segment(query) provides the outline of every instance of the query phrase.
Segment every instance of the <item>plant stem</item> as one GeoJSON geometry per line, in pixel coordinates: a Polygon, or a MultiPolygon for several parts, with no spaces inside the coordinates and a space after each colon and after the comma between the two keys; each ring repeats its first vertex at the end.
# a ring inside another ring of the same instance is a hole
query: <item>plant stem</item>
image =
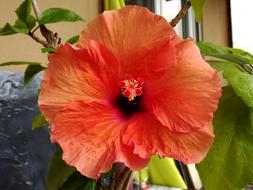
{"type": "Polygon", "coordinates": [[[60,40],[58,37],[58,34],[56,33],[54,33],[48,29],[47,28],[45,25],[40,25],[40,31],[41,33],[45,38],[47,42],[49,48],[50,47],[57,48],[58,44],[59,44],[60,40]]]}
{"type": "Polygon", "coordinates": [[[38,5],[37,0],[32,0],[32,4],[35,15],[37,19],[38,20],[39,20],[40,12],[38,5]]]}
{"type": "Polygon", "coordinates": [[[128,177],[127,177],[123,186],[122,190],[129,190],[130,184],[131,186],[131,181],[133,173],[132,170],[128,175],[128,177]]]}
{"type": "Polygon", "coordinates": [[[34,33],[38,28],[39,30],[40,26],[39,24],[36,28],[31,31],[31,33],[34,33]]]}
{"type": "Polygon", "coordinates": [[[26,35],[29,35],[32,39],[41,44],[45,47],[48,47],[48,43],[46,41],[42,40],[31,32],[30,32],[26,35]]]}
{"type": "MultiPolygon", "coordinates": [[[[54,33],[48,29],[45,25],[39,25],[40,31],[43,37],[45,37],[46,41],[40,39],[36,36],[33,34],[37,29],[37,28],[31,32],[31,31],[27,34],[33,39],[37,42],[41,44],[45,47],[50,47],[57,48],[57,47],[60,43],[60,37],[59,39],[57,33],[54,33]]],[[[32,4],[35,15],[37,19],[38,20],[39,20],[40,12],[39,7],[37,1],[38,0],[32,0],[32,4]]]]}
{"type": "Polygon", "coordinates": [[[116,172],[114,172],[111,177],[110,190],[114,190],[115,188],[115,178],[116,172]]]}
{"type": "MultiPolygon", "coordinates": [[[[48,47],[49,45],[46,41],[42,40],[33,33],[36,31],[39,27],[40,29],[40,25],[36,27],[33,31],[29,31],[28,35],[37,42],[41,44],[45,47],[48,47]]],[[[40,13],[38,5],[37,0],[32,0],[32,6],[37,20],[39,20],[39,17],[40,13]]]]}
{"type": "Polygon", "coordinates": [[[187,1],[182,7],[178,14],[177,13],[176,17],[171,20],[170,23],[172,27],[175,27],[178,23],[186,14],[188,10],[191,6],[191,5],[190,1],[187,1]]]}
{"type": "Polygon", "coordinates": [[[132,174],[132,171],[127,167],[126,167],[123,172],[120,176],[116,182],[116,185],[115,190],[127,190],[129,187],[132,174]]]}

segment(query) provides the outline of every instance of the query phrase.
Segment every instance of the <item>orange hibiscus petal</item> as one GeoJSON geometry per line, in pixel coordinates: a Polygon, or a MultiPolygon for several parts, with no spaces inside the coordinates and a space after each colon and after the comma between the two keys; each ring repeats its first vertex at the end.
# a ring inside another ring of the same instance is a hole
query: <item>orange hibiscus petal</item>
{"type": "Polygon", "coordinates": [[[63,151],[63,158],[68,164],[76,167],[79,172],[88,177],[96,179],[101,175],[99,174],[109,171],[111,168],[113,163],[118,162],[122,162],[132,169],[136,170],[141,169],[147,165],[149,158],[141,158],[138,154],[133,152],[133,145],[128,146],[121,143],[120,138],[122,124],[117,114],[118,111],[114,107],[96,102],[86,103],[82,101],[74,101],[66,107],[57,112],[52,124],[51,137],[51,141],[59,143],[63,151]]]}
{"type": "Polygon", "coordinates": [[[194,42],[190,39],[186,40],[183,40],[175,46],[176,48],[176,61],[170,68],[164,77],[161,77],[160,83],[151,87],[145,97],[145,103],[150,110],[161,123],[172,131],[177,132],[189,132],[200,128],[209,124],[213,116],[213,112],[216,110],[218,101],[221,94],[221,84],[220,79],[216,71],[209,66],[202,58],[198,49],[194,42]]]}
{"type": "Polygon", "coordinates": [[[132,170],[140,170],[144,168],[149,162],[149,157],[145,158],[142,158],[138,153],[134,153],[134,145],[127,145],[123,143],[121,143],[120,148],[121,154],[119,154],[118,161],[122,162],[128,167],[132,170]]]}
{"type": "Polygon", "coordinates": [[[50,122],[52,120],[56,112],[74,100],[84,100],[88,102],[100,99],[108,99],[108,97],[112,96],[113,88],[117,89],[117,84],[119,69],[118,62],[111,52],[101,45],[94,41],[90,41],[85,48],[79,49],[69,45],[64,45],[60,47],[50,59],[48,67],[41,85],[41,92],[39,98],[39,105],[43,113],[50,122]]]}
{"type": "Polygon", "coordinates": [[[122,9],[113,11],[107,11],[100,15],[90,22],[89,22],[84,30],[81,34],[78,43],[78,47],[84,47],[87,42],[91,39],[95,40],[104,45],[112,51],[119,59],[122,66],[122,70],[126,72],[130,70],[133,71],[135,67],[140,67],[144,65],[140,60],[141,60],[147,55],[151,52],[158,49],[166,44],[171,38],[176,37],[176,34],[174,30],[166,20],[162,17],[151,12],[147,9],[143,7],[132,6],[128,6],[122,9]]]}
{"type": "Polygon", "coordinates": [[[63,151],[63,159],[70,165],[74,166],[84,175],[91,178],[98,178],[102,172],[108,171],[116,160],[119,149],[119,147],[117,143],[119,138],[120,130],[118,123],[115,118],[115,113],[112,107],[98,103],[93,102],[88,104],[81,101],[77,101],[70,104],[68,107],[64,108],[57,113],[53,122],[51,134],[51,139],[59,143],[63,151]]]}
{"type": "Polygon", "coordinates": [[[141,58],[140,60],[136,60],[136,63],[132,64],[135,66],[133,68],[129,67],[126,72],[131,74],[137,77],[140,77],[144,79],[144,82],[146,86],[146,90],[158,87],[159,88],[161,80],[166,73],[166,72],[171,71],[171,69],[176,59],[176,49],[172,43],[172,40],[168,40],[164,45],[158,48],[156,48],[150,51],[146,56],[141,58]]]}
{"type": "Polygon", "coordinates": [[[213,134],[212,127],[209,125],[202,128],[193,132],[187,133],[176,133],[172,132],[166,127],[165,127],[148,113],[146,113],[137,115],[130,120],[125,128],[124,134],[122,138],[123,143],[127,144],[134,144],[134,153],[139,154],[142,158],[150,157],[150,155],[158,153],[162,157],[170,157],[184,162],[185,163],[196,163],[202,160],[206,154],[211,145],[213,141],[213,134]]]}

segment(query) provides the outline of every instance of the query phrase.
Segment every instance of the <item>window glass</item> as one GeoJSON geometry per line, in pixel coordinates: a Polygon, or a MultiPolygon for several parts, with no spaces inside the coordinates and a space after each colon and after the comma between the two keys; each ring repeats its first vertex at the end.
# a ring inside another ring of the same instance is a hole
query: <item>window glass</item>
{"type": "MultiPolygon", "coordinates": [[[[165,18],[169,21],[170,21],[177,15],[181,8],[181,1],[179,0],[169,0],[171,1],[165,0],[156,0],[155,3],[155,11],[158,15],[159,14],[165,18]]],[[[175,29],[179,35],[183,35],[182,25],[182,21],[180,21],[175,28],[175,29]]]]}
{"type": "Polygon", "coordinates": [[[252,18],[253,14],[252,10],[253,4],[253,0],[231,0],[231,9],[232,29],[232,39],[233,47],[240,48],[250,52],[253,53],[253,36],[252,38],[253,32],[252,18]]]}

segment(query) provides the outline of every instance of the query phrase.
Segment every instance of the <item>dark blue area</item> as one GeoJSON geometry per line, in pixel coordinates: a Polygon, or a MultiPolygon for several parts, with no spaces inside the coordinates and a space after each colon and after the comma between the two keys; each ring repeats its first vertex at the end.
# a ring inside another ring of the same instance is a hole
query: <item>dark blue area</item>
{"type": "Polygon", "coordinates": [[[37,97],[39,85],[41,79],[38,76],[27,89],[23,87],[23,74],[19,73],[5,72],[0,72],[0,190],[44,190],[45,182],[47,174],[48,164],[52,156],[55,149],[54,145],[51,144],[49,140],[49,132],[47,127],[37,129],[32,132],[31,125],[34,118],[39,112],[37,102],[37,97]]]}

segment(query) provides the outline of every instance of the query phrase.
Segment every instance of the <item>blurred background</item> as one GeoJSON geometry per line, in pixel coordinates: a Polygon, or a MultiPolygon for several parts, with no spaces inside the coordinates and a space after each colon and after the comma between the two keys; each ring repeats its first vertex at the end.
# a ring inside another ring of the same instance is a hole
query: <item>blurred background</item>
{"type": "MultiPolygon", "coordinates": [[[[20,60],[42,62],[46,62],[47,58],[46,54],[42,54],[40,50],[42,48],[41,45],[32,40],[29,36],[26,36],[22,34],[15,34],[17,35],[3,36],[0,37],[0,63],[8,61],[16,60],[20,60]]],[[[57,7],[69,9],[75,12],[81,16],[86,22],[95,17],[99,12],[99,0],[73,0],[38,0],[38,4],[41,12],[49,8],[57,7]]],[[[54,32],[58,32],[63,42],[64,42],[71,37],[80,33],[84,27],[85,22],[78,22],[70,23],[64,22],[66,23],[62,23],[50,24],[46,26],[54,32]]],[[[21,0],[16,0],[6,1],[0,0],[0,14],[1,12],[0,21],[0,27],[4,26],[6,22],[14,23],[16,19],[15,10],[23,1],[21,0]]],[[[23,72],[25,68],[25,66],[12,66],[8,67],[1,67],[0,70],[7,70],[23,72]]]]}
{"type": "MultiPolygon", "coordinates": [[[[252,43],[253,45],[252,39],[247,38],[253,33],[253,28],[249,25],[251,17],[249,17],[250,9],[253,5],[253,0],[242,0],[243,2],[236,0],[210,0],[205,3],[202,17],[202,21],[199,25],[194,21],[193,12],[190,10],[187,16],[177,25],[176,29],[183,37],[191,36],[195,38],[195,40],[203,40],[226,46],[232,46],[244,49],[247,51],[253,52],[252,43]]],[[[40,45],[36,43],[27,36],[20,34],[15,35],[0,37],[0,63],[13,60],[24,60],[31,61],[46,62],[47,60],[46,56],[40,52],[40,45]]],[[[39,7],[41,12],[50,7],[58,7],[67,8],[74,11],[87,21],[91,20],[93,18],[100,12],[101,12],[102,0],[77,0],[73,1],[69,0],[38,0],[39,7]]],[[[136,4],[144,6],[170,20],[177,14],[180,9],[182,4],[186,2],[186,0],[126,0],[126,4],[136,4]]],[[[80,22],[75,23],[60,23],[49,25],[48,26],[50,30],[58,32],[63,41],[74,35],[79,34],[86,23],[80,22]]],[[[3,26],[7,21],[14,22],[16,18],[14,10],[23,1],[19,0],[6,1],[0,0],[0,11],[2,16],[0,18],[0,26],[3,26]]],[[[1,70],[23,71],[25,67],[21,66],[11,67],[0,67],[1,70]]]]}

